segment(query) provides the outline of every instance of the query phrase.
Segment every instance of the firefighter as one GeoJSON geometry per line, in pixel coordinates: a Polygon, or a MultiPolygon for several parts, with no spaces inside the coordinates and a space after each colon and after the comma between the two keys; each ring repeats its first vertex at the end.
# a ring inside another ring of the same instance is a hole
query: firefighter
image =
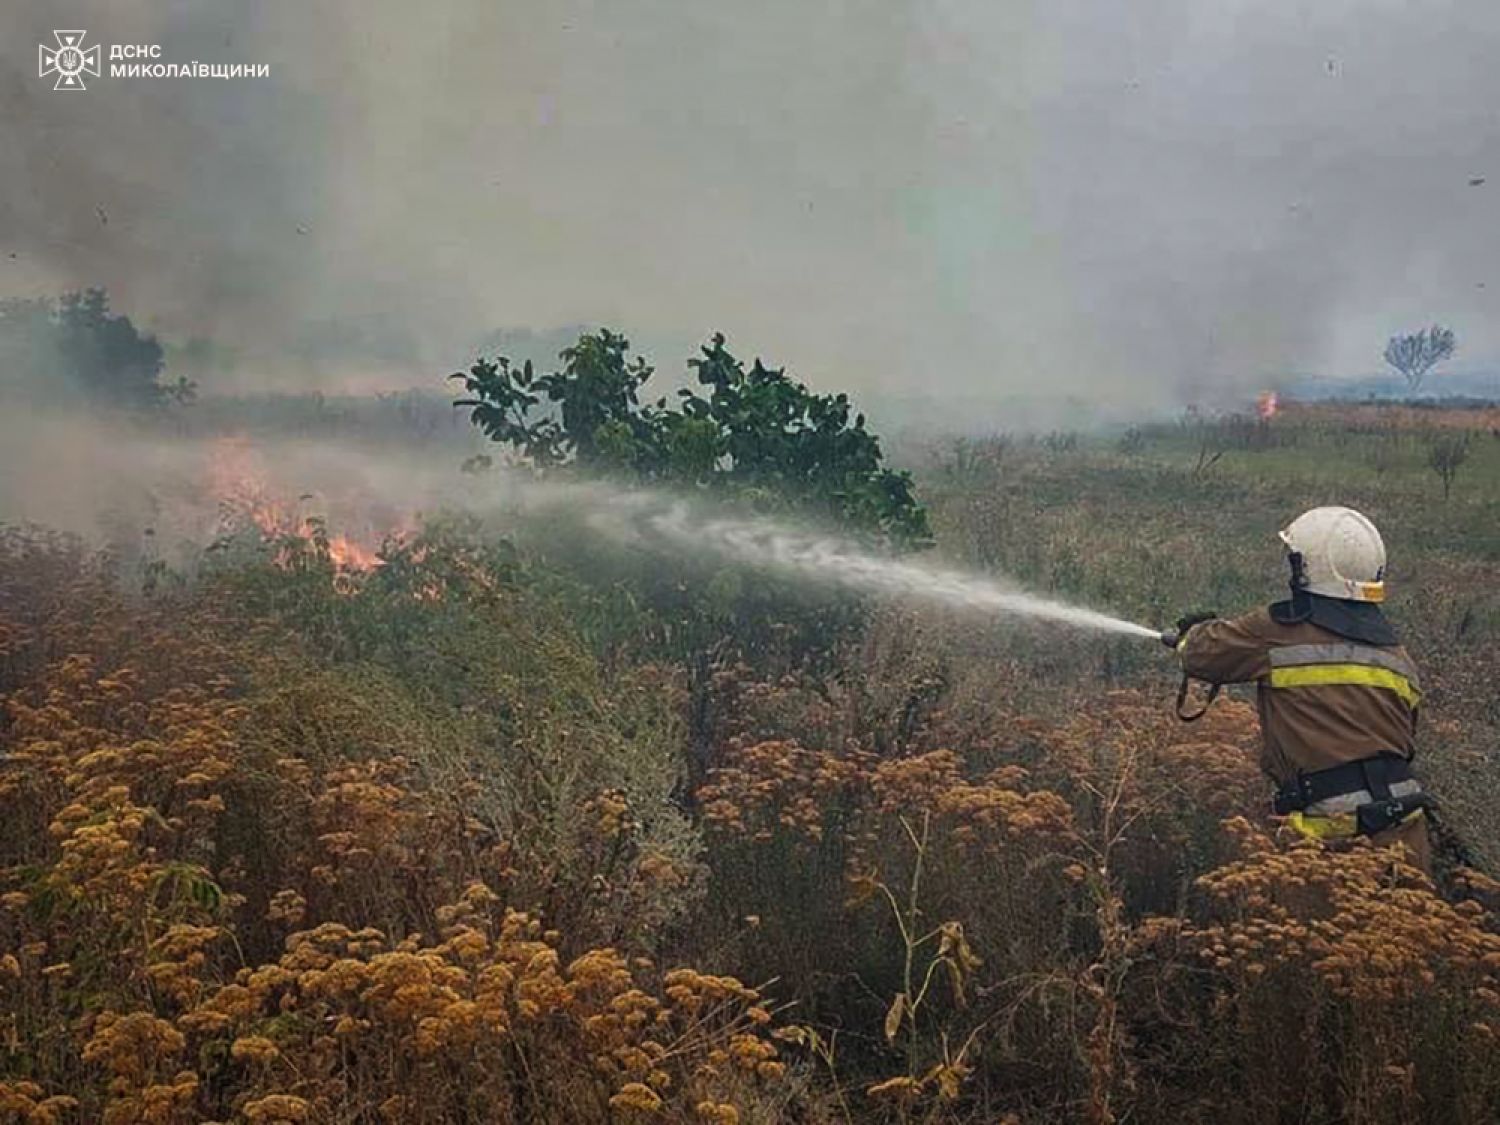
{"type": "Polygon", "coordinates": [[[1302,835],[1325,841],[1367,836],[1378,844],[1405,844],[1417,866],[1431,874],[1431,853],[1425,809],[1429,801],[1411,772],[1420,695],[1418,672],[1382,611],[1386,554],[1380,534],[1370,519],[1348,507],[1318,507],[1305,512],[1280,532],[1290,567],[1291,598],[1227,621],[1208,614],[1185,617],[1162,639],[1177,649],[1186,676],[1215,685],[1255,681],[1262,734],[1261,766],[1275,783],[1274,810],[1302,835]]]}

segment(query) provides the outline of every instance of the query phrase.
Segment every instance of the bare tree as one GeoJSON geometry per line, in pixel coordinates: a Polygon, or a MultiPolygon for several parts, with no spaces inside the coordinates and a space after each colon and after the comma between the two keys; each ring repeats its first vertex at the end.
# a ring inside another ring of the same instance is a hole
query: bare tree
{"type": "Polygon", "coordinates": [[[1435,473],[1439,475],[1443,483],[1445,503],[1449,498],[1452,483],[1460,467],[1466,459],[1469,451],[1469,434],[1465,432],[1437,435],[1429,439],[1428,448],[1428,463],[1435,473]]]}
{"type": "Polygon", "coordinates": [[[1435,324],[1429,328],[1409,335],[1394,335],[1388,342],[1384,354],[1385,361],[1405,377],[1412,391],[1416,392],[1432,367],[1454,354],[1456,342],[1455,333],[1450,329],[1435,324]]]}

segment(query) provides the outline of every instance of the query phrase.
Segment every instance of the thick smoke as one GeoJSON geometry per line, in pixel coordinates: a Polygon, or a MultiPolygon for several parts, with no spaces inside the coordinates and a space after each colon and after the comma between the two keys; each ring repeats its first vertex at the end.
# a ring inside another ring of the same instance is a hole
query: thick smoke
{"type": "Polygon", "coordinates": [[[1238,394],[1290,372],[1373,370],[1386,335],[1439,318],[1458,330],[1463,362],[1479,365],[1500,353],[1491,303],[1500,295],[1497,130],[1500,7],[1468,3],[1107,3],[1079,0],[707,4],[670,0],[608,5],[589,0],[233,4],[179,0],[11,0],[0,17],[0,293],[47,293],[95,283],[174,342],[213,341],[195,354],[217,385],[250,388],[413,384],[445,371],[494,328],[604,322],[622,328],[669,367],[715,327],[811,381],[935,415],[1005,426],[1017,398],[1152,409],[1227,388],[1238,394]],[[88,29],[92,43],[161,43],[166,61],[270,63],[270,79],[97,79],[86,93],[55,93],[36,73],[36,48],[58,24],[88,29]]]}

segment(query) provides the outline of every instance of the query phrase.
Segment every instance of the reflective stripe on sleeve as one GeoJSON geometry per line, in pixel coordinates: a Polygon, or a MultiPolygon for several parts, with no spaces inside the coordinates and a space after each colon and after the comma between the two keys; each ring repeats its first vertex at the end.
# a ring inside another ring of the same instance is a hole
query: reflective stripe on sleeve
{"type": "Polygon", "coordinates": [[[1356,663],[1336,664],[1310,664],[1276,668],[1273,663],[1269,681],[1272,689],[1342,685],[1353,685],[1383,688],[1394,692],[1413,708],[1419,706],[1421,694],[1408,678],[1388,668],[1356,663]]]}
{"type": "Polygon", "coordinates": [[[1372,646],[1349,643],[1309,644],[1283,646],[1271,649],[1270,662],[1273,668],[1321,664],[1348,664],[1365,665],[1387,669],[1405,678],[1415,686],[1419,682],[1415,667],[1409,660],[1394,652],[1372,646]]]}

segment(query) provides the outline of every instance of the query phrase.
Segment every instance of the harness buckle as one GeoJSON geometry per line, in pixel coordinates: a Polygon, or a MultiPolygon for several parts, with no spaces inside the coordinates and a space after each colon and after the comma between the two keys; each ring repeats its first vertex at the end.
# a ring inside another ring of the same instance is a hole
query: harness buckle
{"type": "Polygon", "coordinates": [[[1371,836],[1398,826],[1411,816],[1423,810],[1429,803],[1425,794],[1420,793],[1405,797],[1394,797],[1370,802],[1358,807],[1355,811],[1360,834],[1371,836]]]}
{"type": "Polygon", "coordinates": [[[1274,793],[1272,803],[1274,813],[1279,816],[1285,816],[1295,812],[1300,812],[1315,802],[1316,798],[1313,794],[1307,775],[1299,773],[1292,781],[1278,788],[1274,793]]]}

